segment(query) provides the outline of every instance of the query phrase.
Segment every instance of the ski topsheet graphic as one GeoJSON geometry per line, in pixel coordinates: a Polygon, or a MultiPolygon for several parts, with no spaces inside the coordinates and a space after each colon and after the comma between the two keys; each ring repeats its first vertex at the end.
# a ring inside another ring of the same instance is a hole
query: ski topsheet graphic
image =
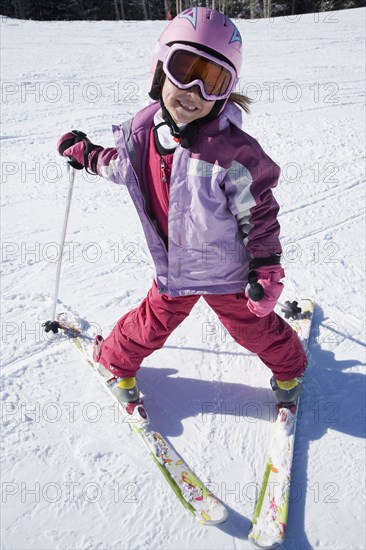
{"type": "MultiPolygon", "coordinates": [[[[283,542],[286,530],[290,497],[291,471],[293,459],[297,414],[299,399],[295,405],[290,408],[284,407],[279,407],[276,419],[272,426],[271,440],[266,462],[264,475],[253,517],[252,524],[248,538],[254,548],[270,550],[278,548],[283,542]]],[[[289,321],[301,340],[305,350],[307,350],[314,310],[314,303],[310,300],[302,300],[299,304],[301,310],[296,319],[289,321]]]]}
{"type": "Polygon", "coordinates": [[[159,431],[152,425],[143,401],[128,404],[118,401],[116,397],[110,390],[104,378],[98,370],[98,365],[92,360],[93,346],[93,338],[87,336],[80,331],[75,324],[63,320],[60,315],[58,321],[49,322],[45,323],[45,330],[56,332],[61,329],[68,337],[75,347],[82,355],[87,364],[99,379],[109,393],[119,404],[124,415],[124,419],[143,444],[176,496],[187,510],[199,522],[206,525],[213,525],[222,523],[227,519],[228,513],[226,508],[198,478],[159,431]]]}

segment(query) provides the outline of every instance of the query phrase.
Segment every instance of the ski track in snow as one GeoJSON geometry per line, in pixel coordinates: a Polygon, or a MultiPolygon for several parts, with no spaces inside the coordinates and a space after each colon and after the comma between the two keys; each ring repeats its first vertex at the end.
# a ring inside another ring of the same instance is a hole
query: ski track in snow
{"type": "MultiPolygon", "coordinates": [[[[7,549],[248,549],[247,534],[255,500],[255,483],[261,483],[274,400],[268,385],[269,373],[256,357],[234,343],[202,300],[161,349],[146,360],[138,378],[154,423],[201,478],[230,509],[229,521],[216,528],[199,526],[185,511],[137,440],[122,423],[111,400],[67,341],[43,333],[41,323],[50,317],[58,251],[68,186],[67,174],[55,148],[59,135],[73,128],[85,130],[94,142],[113,147],[112,126],[130,117],[146,103],[147,79],[152,50],[165,22],[30,22],[2,18],[2,285],[2,548],[7,549]]],[[[317,303],[308,372],[296,437],[292,498],[284,550],[365,549],[363,526],[365,492],[363,439],[365,434],[364,367],[364,277],[363,268],[365,224],[364,205],[364,10],[359,9],[282,19],[237,22],[244,38],[244,64],[239,88],[254,99],[251,115],[246,118],[247,130],[282,168],[282,177],[275,194],[279,202],[287,286],[281,301],[310,296],[317,303]]],[[[90,322],[90,331],[107,334],[117,319],[140,302],[151,284],[153,268],[137,217],[125,189],[78,172],[75,185],[57,310],[90,322]]]]}

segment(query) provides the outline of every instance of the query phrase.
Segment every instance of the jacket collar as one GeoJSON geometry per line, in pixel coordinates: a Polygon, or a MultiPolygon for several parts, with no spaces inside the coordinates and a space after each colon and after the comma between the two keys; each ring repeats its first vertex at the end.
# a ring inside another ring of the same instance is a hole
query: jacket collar
{"type": "MultiPolygon", "coordinates": [[[[199,131],[209,135],[215,135],[222,132],[231,124],[240,129],[243,130],[243,111],[235,103],[227,103],[222,113],[213,120],[206,123],[199,131]]],[[[133,134],[137,134],[142,130],[150,129],[152,125],[155,114],[159,111],[160,107],[159,102],[155,102],[148,105],[136,113],[133,119],[131,130],[133,134]]]]}

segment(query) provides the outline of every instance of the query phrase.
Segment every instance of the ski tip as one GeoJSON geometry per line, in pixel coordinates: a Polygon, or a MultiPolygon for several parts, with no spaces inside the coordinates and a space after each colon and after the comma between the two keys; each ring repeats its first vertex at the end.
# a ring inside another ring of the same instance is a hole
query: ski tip
{"type": "Polygon", "coordinates": [[[302,298],[300,301],[300,303],[303,313],[308,312],[314,313],[315,304],[314,300],[313,300],[309,298],[302,298]]]}
{"type": "Polygon", "coordinates": [[[262,542],[253,535],[251,535],[251,531],[250,531],[248,536],[248,540],[252,547],[253,548],[257,550],[275,550],[279,548],[282,544],[283,540],[279,541],[272,542],[266,541],[267,542],[262,542]]]}
{"type": "Polygon", "coordinates": [[[219,506],[220,510],[216,509],[214,515],[210,515],[205,513],[199,513],[195,516],[198,522],[203,525],[208,526],[216,526],[224,523],[228,520],[229,514],[227,509],[222,505],[219,506]],[[220,511],[220,514],[217,513],[220,511]]]}

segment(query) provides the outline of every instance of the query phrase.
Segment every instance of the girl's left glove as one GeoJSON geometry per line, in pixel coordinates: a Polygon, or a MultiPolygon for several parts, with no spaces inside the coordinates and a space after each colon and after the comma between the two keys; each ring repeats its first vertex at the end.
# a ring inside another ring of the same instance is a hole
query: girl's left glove
{"type": "Polygon", "coordinates": [[[264,317],[271,313],[275,307],[280,296],[283,290],[284,286],[280,281],[285,275],[284,269],[279,265],[273,265],[271,266],[263,266],[255,269],[255,275],[258,283],[263,287],[264,295],[262,299],[258,301],[252,301],[249,296],[248,291],[249,284],[245,290],[245,294],[248,299],[247,306],[250,311],[258,317],[264,317]]]}

